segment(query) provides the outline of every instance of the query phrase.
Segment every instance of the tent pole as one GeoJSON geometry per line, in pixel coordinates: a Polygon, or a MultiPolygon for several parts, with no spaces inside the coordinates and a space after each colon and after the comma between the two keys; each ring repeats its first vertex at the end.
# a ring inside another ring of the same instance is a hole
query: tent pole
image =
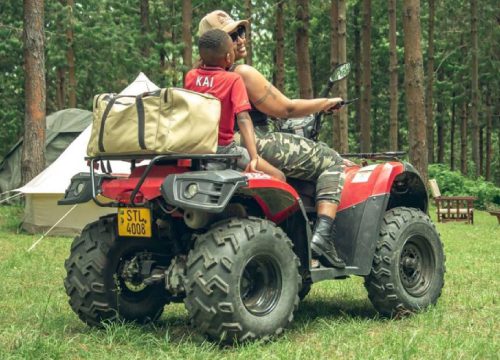
{"type": "Polygon", "coordinates": [[[32,244],[32,246],[26,251],[30,252],[34,249],[43,238],[48,234],[71,212],[75,209],[78,204],[74,204],[72,208],[67,211],[54,225],[48,230],[36,241],[32,244]]]}

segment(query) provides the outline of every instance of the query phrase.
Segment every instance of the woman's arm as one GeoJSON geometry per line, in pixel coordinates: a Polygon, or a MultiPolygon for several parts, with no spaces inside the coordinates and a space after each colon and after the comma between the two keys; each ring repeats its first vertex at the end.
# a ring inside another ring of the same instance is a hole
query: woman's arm
{"type": "Polygon", "coordinates": [[[316,112],[330,110],[343,99],[339,98],[299,99],[290,99],[273,86],[259,71],[249,65],[241,64],[236,67],[234,71],[242,77],[250,100],[255,107],[260,111],[268,115],[281,118],[292,117],[298,117],[308,115],[316,112]]]}

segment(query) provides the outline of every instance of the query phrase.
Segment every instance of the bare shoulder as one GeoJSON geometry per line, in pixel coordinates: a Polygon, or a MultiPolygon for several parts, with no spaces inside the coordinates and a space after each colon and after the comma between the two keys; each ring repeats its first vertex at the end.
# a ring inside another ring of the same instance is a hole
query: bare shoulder
{"type": "Polygon", "coordinates": [[[235,67],[234,72],[240,75],[244,80],[249,79],[251,79],[257,77],[263,77],[263,76],[258,70],[251,66],[246,64],[240,64],[235,67]]]}

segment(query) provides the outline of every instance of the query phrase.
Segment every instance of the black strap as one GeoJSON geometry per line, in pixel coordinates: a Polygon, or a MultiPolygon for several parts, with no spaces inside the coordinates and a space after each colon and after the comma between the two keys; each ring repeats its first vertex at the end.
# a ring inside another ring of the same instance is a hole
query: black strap
{"type": "Polygon", "coordinates": [[[145,94],[138,95],[136,98],[136,105],[138,117],[138,139],[139,145],[141,149],[146,150],[147,148],[145,144],[145,118],[144,109],[143,98],[142,100],[143,95],[147,95],[149,93],[145,93],[145,94]]]}
{"type": "Polygon", "coordinates": [[[105,123],[111,109],[115,102],[118,97],[113,97],[108,103],[102,117],[100,127],[98,143],[99,151],[101,152],[105,152],[103,141],[104,131],[105,127],[105,123]]]}
{"type": "MultiPolygon", "coordinates": [[[[100,127],[98,143],[99,151],[101,152],[105,152],[103,141],[104,131],[105,127],[105,123],[113,105],[116,103],[117,99],[125,97],[134,97],[136,100],[136,105],[138,116],[138,138],[141,149],[147,149],[145,142],[144,136],[145,132],[145,122],[144,107],[142,98],[145,96],[158,96],[160,93],[159,89],[158,91],[146,92],[137,96],[127,95],[120,95],[112,97],[107,105],[102,117],[100,127]]],[[[95,101],[98,102],[99,98],[95,101]]]]}

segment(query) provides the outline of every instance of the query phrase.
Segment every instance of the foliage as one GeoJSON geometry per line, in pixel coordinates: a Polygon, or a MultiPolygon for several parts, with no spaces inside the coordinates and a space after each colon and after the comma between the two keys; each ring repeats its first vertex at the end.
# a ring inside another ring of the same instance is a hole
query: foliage
{"type": "MultiPolygon", "coordinates": [[[[76,65],[78,107],[90,109],[93,95],[103,92],[118,92],[142,71],[160,86],[182,86],[182,72],[186,70],[182,63],[181,14],[182,0],[149,0],[149,34],[140,34],[140,2],[128,0],[96,0],[76,1],[72,12],[68,11],[65,1],[45,0],[47,113],[58,110],[56,95],[58,71],[67,69],[66,51],[68,44],[65,30],[73,28],[76,65]],[[144,57],[140,50],[146,46],[150,48],[149,55],[144,57]]],[[[450,138],[453,119],[455,132],[454,147],[456,168],[460,159],[460,122],[462,109],[469,109],[471,76],[470,65],[470,2],[466,0],[436,1],[434,115],[436,124],[443,124],[445,160],[450,166],[452,146],[450,138]]],[[[4,154],[22,134],[24,117],[24,90],[22,28],[23,15],[22,8],[17,0],[1,0],[0,5],[0,108],[0,154],[4,154]]],[[[496,0],[480,1],[479,14],[479,27],[480,123],[484,131],[487,117],[494,116],[492,140],[493,150],[492,168],[494,181],[500,185],[499,131],[500,125],[498,102],[500,85],[498,74],[500,56],[496,46],[500,41],[500,28],[498,24],[498,5],[496,0]]],[[[387,1],[372,0],[372,151],[388,150],[389,112],[389,61],[387,1]]],[[[310,27],[309,33],[312,75],[315,95],[319,93],[330,70],[330,1],[309,1],[310,27]]],[[[263,0],[252,0],[253,13],[252,18],[254,64],[267,78],[272,79],[275,45],[275,13],[277,1],[263,0]]],[[[293,1],[287,1],[285,6],[285,93],[291,97],[298,97],[297,70],[295,47],[295,7],[293,1]]],[[[398,1],[397,13],[399,76],[399,124],[400,150],[408,150],[408,131],[405,108],[402,27],[402,2],[398,1]]],[[[192,0],[193,9],[192,32],[195,49],[198,22],[208,12],[218,8],[227,11],[237,18],[243,18],[245,1],[225,0],[192,0]]],[[[347,56],[355,68],[359,59],[355,56],[356,34],[361,29],[360,0],[348,0],[347,5],[347,56]]],[[[344,111],[349,111],[349,135],[350,153],[359,150],[359,126],[356,122],[358,115],[354,104],[344,111]]],[[[420,1],[421,5],[423,59],[427,60],[429,10],[427,1],[420,1]]],[[[355,85],[356,77],[353,71],[348,80],[348,97],[353,98],[361,96],[355,85]]],[[[332,134],[331,118],[326,118],[321,139],[331,144],[332,134]]],[[[467,157],[470,157],[470,135],[467,141],[467,157]]]]}
{"type": "Polygon", "coordinates": [[[24,118],[24,76],[22,64],[23,45],[22,44],[22,7],[16,2],[12,1],[2,2],[0,4],[0,12],[2,15],[0,19],[0,129],[0,155],[5,154],[9,147],[15,143],[21,134],[24,118]]]}
{"type": "Polygon", "coordinates": [[[500,206],[500,188],[495,186],[494,184],[483,179],[468,179],[457,171],[451,171],[447,166],[440,164],[434,164],[429,166],[429,178],[435,178],[443,195],[454,196],[475,196],[478,198],[475,202],[475,206],[480,209],[484,209],[490,206],[500,206]]]}

